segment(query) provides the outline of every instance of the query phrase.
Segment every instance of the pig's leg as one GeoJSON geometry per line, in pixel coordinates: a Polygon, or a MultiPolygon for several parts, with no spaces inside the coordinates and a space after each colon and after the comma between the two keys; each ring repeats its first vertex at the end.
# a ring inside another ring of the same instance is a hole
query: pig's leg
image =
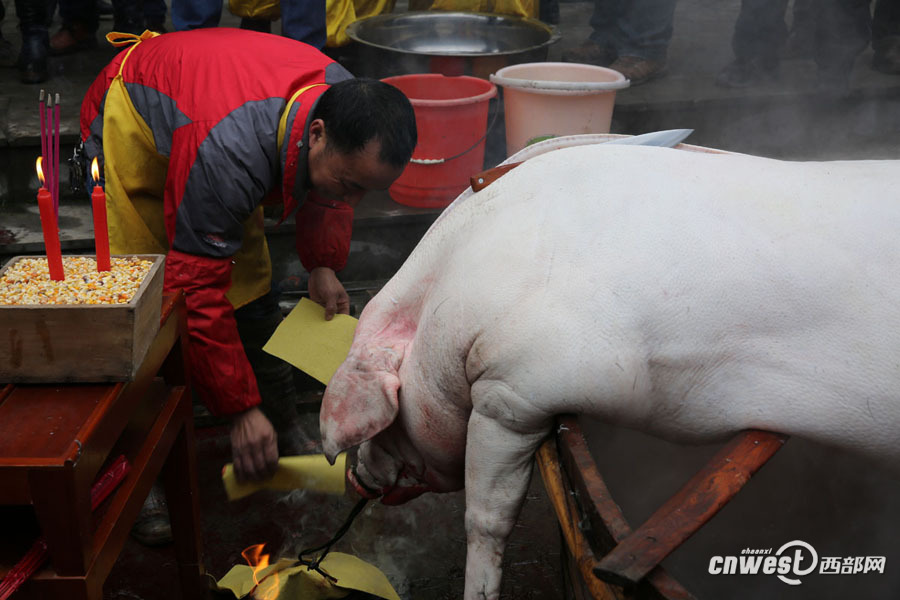
{"type": "Polygon", "coordinates": [[[465,469],[467,554],[465,588],[465,600],[498,599],[500,590],[502,556],[507,540],[517,518],[529,484],[534,453],[550,428],[545,415],[537,415],[530,411],[524,401],[504,384],[495,382],[476,382],[472,387],[473,410],[468,423],[465,469]]]}

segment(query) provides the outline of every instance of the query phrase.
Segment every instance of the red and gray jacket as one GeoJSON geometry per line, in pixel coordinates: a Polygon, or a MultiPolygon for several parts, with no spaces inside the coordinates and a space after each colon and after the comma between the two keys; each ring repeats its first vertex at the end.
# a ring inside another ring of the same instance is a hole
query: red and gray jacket
{"type": "Polygon", "coordinates": [[[140,160],[140,152],[153,151],[169,159],[165,182],[148,182],[149,189],[164,189],[161,205],[169,251],[166,262],[166,290],[184,289],[187,297],[192,382],[213,413],[234,414],[260,403],[256,381],[238,337],[232,305],[225,295],[232,283],[232,257],[241,247],[245,222],[262,201],[283,200],[285,218],[296,210],[297,252],[307,271],[323,265],[339,271],[346,264],[352,226],[352,207],[317,198],[308,188],[307,170],[308,126],[315,103],[329,84],[352,77],[345,69],[312,47],[283,37],[227,28],[215,28],[168,34],[145,40],[119,54],[98,76],[87,93],[81,109],[81,134],[88,157],[103,156],[103,131],[112,118],[141,118],[152,133],[154,149],[135,149],[134,160],[140,160]],[[134,108],[107,106],[107,92],[121,70],[121,81],[134,108]],[[276,132],[287,107],[284,141],[279,148],[276,132]],[[306,91],[289,105],[292,95],[306,87],[306,91]]]}

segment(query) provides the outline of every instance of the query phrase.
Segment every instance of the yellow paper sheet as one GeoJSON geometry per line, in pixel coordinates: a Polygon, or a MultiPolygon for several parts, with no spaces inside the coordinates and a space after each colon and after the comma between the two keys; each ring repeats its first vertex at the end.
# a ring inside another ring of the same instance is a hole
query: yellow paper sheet
{"type": "MultiPolygon", "coordinates": [[[[376,567],[354,556],[338,552],[330,552],[321,563],[321,569],[338,580],[333,584],[317,572],[301,565],[296,567],[294,560],[282,559],[258,573],[259,586],[255,594],[259,598],[270,600],[285,600],[292,599],[315,600],[344,597],[352,590],[359,590],[387,600],[401,600],[384,574],[376,567]]],[[[243,598],[256,586],[252,567],[245,565],[236,565],[217,584],[220,591],[230,591],[238,598],[243,598]]]]}
{"type": "Polygon", "coordinates": [[[332,494],[343,494],[345,490],[345,472],[346,454],[342,454],[337,457],[334,465],[330,465],[324,455],[309,455],[281,457],[278,462],[278,468],[272,478],[262,481],[238,482],[231,463],[226,464],[221,473],[228,500],[236,500],[262,489],[285,491],[303,489],[332,494]]]}
{"type": "Polygon", "coordinates": [[[293,365],[326,385],[349,352],[357,322],[355,318],[345,315],[337,314],[330,322],[324,319],[325,309],[313,301],[303,298],[280,325],[264,347],[263,350],[293,365]]]}

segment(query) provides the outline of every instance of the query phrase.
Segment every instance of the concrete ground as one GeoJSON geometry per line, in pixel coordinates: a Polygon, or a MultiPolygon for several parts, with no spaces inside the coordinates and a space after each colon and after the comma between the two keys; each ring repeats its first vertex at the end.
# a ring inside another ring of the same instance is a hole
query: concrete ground
{"type": "MultiPolygon", "coordinates": [[[[731,58],[730,37],[740,0],[683,0],[678,4],[667,77],[618,93],[612,131],[632,134],[664,128],[695,128],[691,143],[788,159],[900,158],[900,78],[877,73],[870,68],[871,49],[859,56],[847,96],[824,96],[815,91],[815,66],[808,60],[785,60],[778,78],[759,88],[728,91],[714,86],[715,75],[731,58]]],[[[850,597],[897,598],[896,554],[887,558],[892,575],[881,580],[872,594],[855,595],[846,588],[859,580],[824,581],[818,588],[756,587],[758,579],[718,580],[703,576],[710,546],[720,553],[739,551],[745,545],[778,545],[822,528],[818,520],[795,532],[790,527],[811,511],[837,529],[826,546],[832,554],[889,554],[891,535],[884,515],[900,496],[896,485],[884,483],[883,474],[864,482],[858,474],[865,466],[799,444],[784,450],[786,469],[769,478],[769,486],[742,503],[743,512],[733,510],[727,535],[706,529],[706,544],[673,557],[672,570],[703,598],[759,597],[824,598],[850,597]],[[886,503],[869,511],[871,518],[841,529],[846,516],[877,501],[886,503]],[[767,514],[786,512],[780,521],[756,520],[748,532],[746,513],[767,514]],[[798,488],[786,497],[770,498],[796,482],[798,488]]],[[[265,493],[228,504],[218,480],[221,465],[229,459],[227,431],[222,424],[204,417],[198,419],[198,450],[207,568],[211,576],[220,577],[241,560],[241,549],[264,541],[272,554],[287,556],[333,535],[352,505],[353,497],[332,498],[304,492],[285,494],[265,493]]],[[[462,493],[424,496],[399,509],[373,505],[362,514],[337,549],[358,555],[382,568],[405,599],[461,597],[465,550],[462,493]]],[[[15,69],[0,69],[0,260],[15,254],[41,251],[36,208],[31,204],[37,181],[29,173],[39,146],[36,100],[40,86],[61,94],[63,101],[63,145],[75,142],[78,106],[90,81],[115,51],[102,43],[96,49],[51,60],[52,79],[39,86],[20,84],[15,69]]],[[[622,494],[626,515],[638,521],[712,452],[709,448],[685,450],[628,438],[627,432],[598,433],[614,495],[622,494]]],[[[553,514],[538,480],[534,481],[505,559],[504,599],[565,598],[558,535],[553,514]]],[[[436,212],[399,206],[386,197],[377,197],[360,213],[350,280],[384,279],[401,262],[436,212]],[[378,243],[387,230],[394,237],[391,243],[378,243]],[[360,256],[381,256],[377,266],[360,256]]],[[[130,540],[105,589],[106,600],[149,600],[174,596],[174,560],[169,548],[147,549],[130,540]]],[[[548,60],[558,60],[562,52],[587,38],[592,3],[561,2],[561,40],[549,50],[548,60]]],[[[84,201],[65,202],[60,217],[66,251],[90,251],[90,221],[84,201]]],[[[304,395],[307,425],[312,431],[320,386],[308,384],[304,395]]],[[[8,10],[1,32],[17,46],[19,42],[12,0],[3,0],[8,10]]],[[[303,277],[294,263],[280,265],[284,280],[303,277]]],[[[223,25],[237,24],[225,10],[223,25]]],[[[109,30],[111,21],[101,21],[101,34],[109,30]]],[[[287,239],[282,233],[272,233],[281,244],[287,239]]],[[[357,306],[366,300],[362,291],[357,306]]]]}

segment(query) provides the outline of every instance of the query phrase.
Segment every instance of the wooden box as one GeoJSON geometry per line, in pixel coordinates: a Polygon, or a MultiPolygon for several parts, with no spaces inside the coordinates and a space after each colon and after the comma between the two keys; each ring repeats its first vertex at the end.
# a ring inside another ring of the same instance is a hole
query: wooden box
{"type": "MultiPolygon", "coordinates": [[[[131,301],[127,304],[79,305],[0,305],[0,383],[41,383],[127,381],[134,378],[159,328],[165,257],[161,255],[136,255],[140,258],[152,260],[153,264],[131,301]]],[[[18,260],[31,257],[18,256],[13,258],[0,271],[0,276],[18,260]]]]}

